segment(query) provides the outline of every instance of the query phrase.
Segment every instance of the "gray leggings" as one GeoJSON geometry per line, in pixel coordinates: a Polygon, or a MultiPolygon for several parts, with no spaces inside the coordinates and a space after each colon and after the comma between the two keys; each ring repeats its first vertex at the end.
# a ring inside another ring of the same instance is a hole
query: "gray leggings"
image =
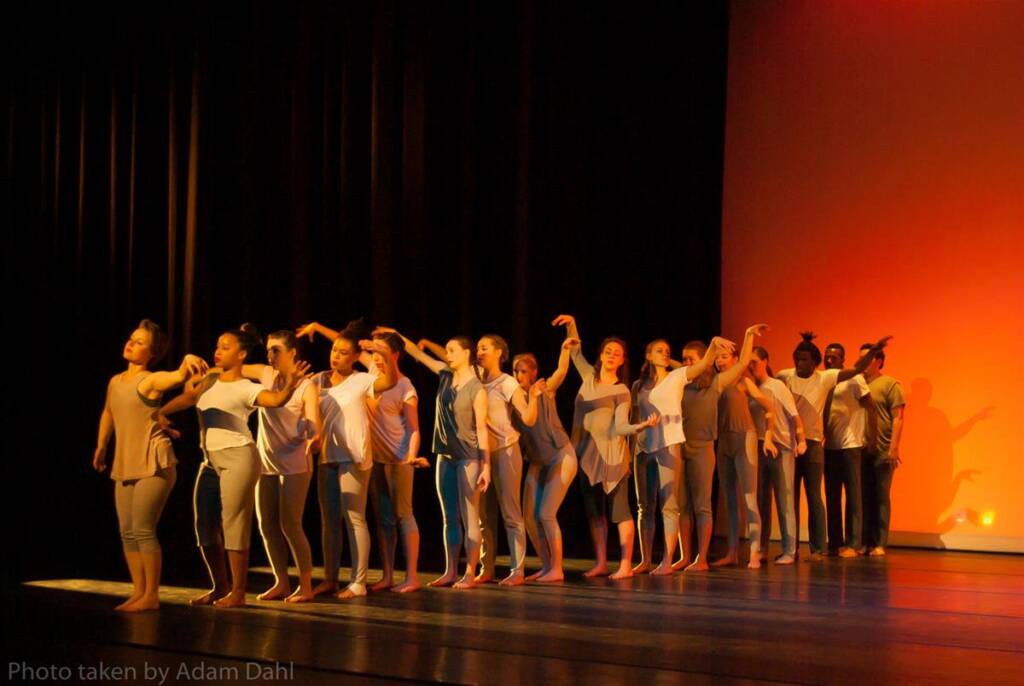
{"type": "Polygon", "coordinates": [[[115,505],[119,523],[120,534],[124,551],[150,553],[162,550],[156,535],[157,523],[176,479],[176,467],[172,465],[158,471],[154,475],[140,479],[119,481],[115,481],[115,505]]]}
{"type": "MultiPolygon", "coordinates": [[[[458,552],[463,543],[463,526],[465,526],[465,548],[469,559],[479,550],[481,543],[480,514],[479,510],[480,492],[476,486],[480,471],[480,460],[453,460],[447,456],[438,455],[435,475],[437,492],[442,510],[444,543],[448,561],[458,560],[458,552]]],[[[450,569],[445,570],[447,575],[457,575],[457,569],[450,569]]]]}
{"type": "Polygon", "coordinates": [[[309,485],[312,475],[311,471],[299,474],[283,475],[265,474],[261,476],[257,488],[257,512],[260,531],[275,576],[279,581],[288,578],[288,554],[289,546],[301,574],[312,573],[312,562],[310,546],[302,526],[302,518],[309,485]]]}
{"type": "Polygon", "coordinates": [[[370,537],[365,518],[365,509],[371,470],[364,470],[353,462],[320,464],[318,470],[318,496],[321,508],[322,538],[324,561],[324,580],[337,581],[343,545],[341,533],[341,522],[345,523],[351,550],[352,569],[351,584],[365,585],[369,559],[370,537]]]}
{"type": "Polygon", "coordinates": [[[714,448],[711,441],[688,441],[684,444],[683,455],[683,467],[679,474],[680,478],[679,499],[678,503],[681,517],[689,517],[691,513],[695,516],[698,526],[710,524],[712,520],[711,495],[715,458],[714,448]]]}
{"type": "Polygon", "coordinates": [[[207,459],[219,477],[224,546],[226,550],[235,551],[249,550],[250,545],[253,514],[255,507],[255,488],[260,476],[261,464],[255,444],[248,444],[244,446],[211,451],[207,452],[207,459]]]}
{"type": "Polygon", "coordinates": [[[737,493],[737,482],[742,493],[746,523],[746,534],[750,541],[751,554],[759,552],[761,521],[757,504],[757,440],[755,432],[723,431],[719,438],[717,454],[717,470],[721,489],[725,494],[728,513],[729,531],[729,547],[732,551],[738,546],[739,532],[739,505],[737,493]]]}
{"type": "Polygon", "coordinates": [[[525,562],[526,530],[521,505],[521,491],[523,460],[518,442],[492,452],[491,459],[493,485],[481,496],[479,505],[482,534],[481,564],[484,574],[493,576],[497,551],[496,536],[499,506],[505,527],[510,553],[512,574],[522,573],[525,562]]]}
{"type": "Polygon", "coordinates": [[[675,541],[678,532],[680,511],[679,506],[679,489],[682,483],[679,474],[682,467],[682,444],[675,444],[651,453],[641,452],[637,454],[634,465],[635,483],[638,507],[638,527],[640,534],[642,556],[643,562],[650,562],[656,528],[655,510],[660,504],[665,540],[675,541]]]}
{"type": "Polygon", "coordinates": [[[527,530],[537,552],[548,549],[548,542],[561,542],[561,532],[557,518],[557,512],[576,474],[578,466],[577,458],[572,446],[568,445],[561,450],[550,465],[530,464],[525,480],[523,499],[523,508],[527,530]]]}
{"type": "Polygon", "coordinates": [[[777,515],[779,521],[783,554],[796,555],[796,519],[792,489],[794,481],[795,465],[794,453],[777,445],[780,454],[775,459],[763,452],[763,441],[758,443],[758,503],[762,520],[761,537],[761,547],[766,551],[771,529],[771,509],[772,493],[774,489],[777,515]]]}

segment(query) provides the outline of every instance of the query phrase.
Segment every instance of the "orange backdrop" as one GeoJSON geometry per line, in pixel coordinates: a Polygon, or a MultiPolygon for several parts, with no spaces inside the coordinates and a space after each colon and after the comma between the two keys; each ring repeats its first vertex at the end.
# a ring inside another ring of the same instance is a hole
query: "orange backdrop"
{"type": "Polygon", "coordinates": [[[885,371],[901,380],[908,398],[902,466],[894,479],[893,542],[957,548],[1024,551],[1024,360],[1020,354],[1024,328],[1024,2],[927,1],[761,2],[733,1],[731,17],[723,211],[723,328],[734,337],[756,319],[774,327],[764,341],[776,369],[788,366],[800,329],[817,331],[819,347],[836,340],[852,349],[883,334],[894,334],[885,371]]]}

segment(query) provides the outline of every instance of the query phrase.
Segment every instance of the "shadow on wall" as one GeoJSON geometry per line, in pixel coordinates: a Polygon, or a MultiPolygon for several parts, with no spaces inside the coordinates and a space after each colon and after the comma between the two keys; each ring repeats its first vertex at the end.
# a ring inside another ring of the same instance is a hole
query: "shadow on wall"
{"type": "Polygon", "coordinates": [[[919,511],[923,521],[928,522],[928,541],[922,540],[921,544],[945,549],[942,536],[959,524],[966,522],[981,527],[981,514],[970,508],[951,509],[962,484],[981,475],[981,471],[970,467],[955,471],[954,444],[966,436],[979,422],[992,418],[995,406],[984,407],[972,416],[956,426],[952,426],[946,413],[931,405],[933,386],[929,379],[917,378],[911,381],[907,401],[907,418],[900,452],[906,456],[896,474],[895,479],[914,484],[912,498],[900,503],[894,502],[894,508],[912,507],[919,511]]]}

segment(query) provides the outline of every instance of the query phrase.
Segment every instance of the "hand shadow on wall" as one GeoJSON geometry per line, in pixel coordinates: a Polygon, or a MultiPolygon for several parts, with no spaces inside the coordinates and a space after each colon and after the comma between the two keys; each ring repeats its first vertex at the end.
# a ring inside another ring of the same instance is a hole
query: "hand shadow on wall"
{"type": "Polygon", "coordinates": [[[911,381],[907,404],[906,421],[901,453],[907,457],[896,473],[896,479],[903,477],[922,486],[915,489],[912,502],[907,505],[923,512],[935,527],[927,534],[934,535],[933,545],[938,548],[945,547],[941,537],[960,523],[967,521],[980,526],[980,514],[969,507],[948,513],[963,482],[970,482],[982,473],[978,469],[966,468],[954,473],[954,444],[966,436],[980,422],[993,417],[995,406],[987,406],[956,426],[952,426],[946,413],[930,405],[934,388],[928,379],[917,378],[911,381]]]}

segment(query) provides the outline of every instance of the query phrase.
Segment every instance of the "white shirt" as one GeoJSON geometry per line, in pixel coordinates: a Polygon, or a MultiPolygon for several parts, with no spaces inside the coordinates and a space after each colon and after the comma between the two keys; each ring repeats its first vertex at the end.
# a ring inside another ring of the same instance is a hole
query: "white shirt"
{"type": "Polygon", "coordinates": [[[254,409],[257,397],[264,390],[262,386],[246,379],[229,382],[222,381],[218,378],[209,389],[201,395],[196,405],[199,412],[201,425],[200,446],[208,451],[212,451],[243,446],[254,443],[247,419],[254,409]]]}
{"type": "MultiPolygon", "coordinates": [[[[639,403],[640,421],[644,421],[653,408],[659,415],[659,423],[638,434],[638,450],[650,453],[675,444],[685,443],[685,436],[683,427],[682,404],[685,386],[688,382],[688,367],[678,367],[667,374],[665,378],[650,390],[645,399],[639,403]]],[[[639,400],[642,393],[638,393],[639,400]]]]}
{"type": "Polygon", "coordinates": [[[511,400],[516,390],[521,388],[517,382],[509,375],[503,373],[492,381],[483,383],[487,392],[488,404],[488,412],[487,425],[491,451],[499,450],[512,444],[519,440],[520,435],[513,425],[511,418],[511,400]]]}
{"type": "MultiPolygon", "coordinates": [[[[798,412],[794,398],[787,386],[778,379],[769,377],[759,386],[759,390],[773,402],[772,419],[773,442],[777,445],[791,451],[795,452],[797,442],[796,427],[796,419],[798,412]]],[[[763,439],[767,431],[766,414],[765,408],[756,399],[751,397],[748,401],[759,441],[763,439]]]]}
{"type": "Polygon", "coordinates": [[[373,461],[381,463],[395,463],[404,461],[407,457],[412,433],[406,422],[404,412],[406,403],[418,398],[417,393],[409,378],[403,376],[390,388],[378,394],[370,403],[370,421],[373,449],[373,461]]]}
{"type": "Polygon", "coordinates": [[[824,438],[822,416],[828,393],[837,385],[840,369],[816,370],[807,378],[802,378],[797,375],[794,368],[779,371],[776,377],[785,383],[792,393],[805,428],[806,439],[822,442],[824,438]]]}
{"type": "MultiPolygon", "coordinates": [[[[305,473],[311,470],[306,453],[306,439],[308,435],[308,422],[304,415],[303,395],[311,382],[306,378],[297,387],[284,406],[277,408],[259,408],[257,446],[261,460],[263,474],[277,474],[284,475],[305,473]]],[[[284,388],[284,378],[270,365],[264,367],[260,380],[263,387],[274,392],[284,388]]]]}
{"type": "Polygon", "coordinates": [[[372,446],[370,437],[367,399],[373,397],[373,384],[378,374],[354,372],[338,385],[320,391],[320,400],[325,446],[321,456],[321,463],[355,462],[361,469],[370,469],[372,465],[372,446]]]}
{"type": "Polygon", "coordinates": [[[867,413],[860,403],[860,399],[871,394],[863,375],[858,375],[840,383],[834,388],[826,434],[826,448],[834,450],[864,447],[867,418],[867,413]]]}

